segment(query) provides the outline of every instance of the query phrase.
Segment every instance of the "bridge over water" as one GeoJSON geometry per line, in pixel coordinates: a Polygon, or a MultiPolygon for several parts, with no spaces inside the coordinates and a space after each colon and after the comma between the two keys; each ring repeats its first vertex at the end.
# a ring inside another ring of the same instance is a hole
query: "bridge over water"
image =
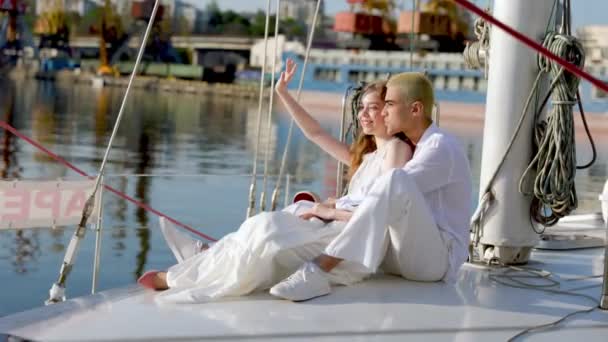
{"type": "MultiPolygon", "coordinates": [[[[192,56],[192,64],[202,64],[205,56],[210,52],[230,54],[240,56],[248,61],[250,54],[251,47],[255,43],[256,39],[245,37],[207,36],[175,36],[171,38],[171,45],[175,48],[181,49],[184,48],[191,49],[196,52],[192,56]]],[[[99,49],[99,37],[95,36],[78,36],[70,39],[70,46],[77,51],[85,52],[87,54],[97,54],[99,49]]],[[[143,36],[134,36],[129,39],[128,45],[133,51],[139,48],[143,36]]]]}

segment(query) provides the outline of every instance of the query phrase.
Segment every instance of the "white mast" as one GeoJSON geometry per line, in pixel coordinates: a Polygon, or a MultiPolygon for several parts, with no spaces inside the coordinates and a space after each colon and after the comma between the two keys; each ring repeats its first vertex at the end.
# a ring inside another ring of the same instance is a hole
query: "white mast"
{"type": "MultiPolygon", "coordinates": [[[[486,187],[501,160],[515,130],[538,71],[536,52],[498,28],[493,26],[491,34],[488,84],[480,184],[481,198],[486,187]]],[[[484,259],[496,258],[503,263],[526,263],[531,249],[538,241],[538,236],[531,227],[529,209],[531,200],[519,193],[518,186],[520,178],[531,158],[531,137],[534,106],[531,105],[518,137],[494,182],[492,189],[495,199],[490,209],[485,213],[483,218],[480,256],[484,259]]],[[[546,31],[554,0],[494,0],[494,17],[540,43],[546,31]]]]}

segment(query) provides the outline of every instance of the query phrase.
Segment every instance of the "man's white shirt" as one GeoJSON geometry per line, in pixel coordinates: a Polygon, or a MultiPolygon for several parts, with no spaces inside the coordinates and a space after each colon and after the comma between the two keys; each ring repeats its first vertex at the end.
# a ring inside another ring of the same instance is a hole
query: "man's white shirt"
{"type": "Polygon", "coordinates": [[[468,246],[470,238],[469,225],[472,206],[472,195],[471,174],[467,157],[459,141],[451,135],[444,132],[432,123],[426,130],[417,145],[411,160],[402,168],[415,182],[418,188],[423,195],[431,211],[436,223],[449,247],[449,267],[444,280],[453,282],[459,268],[466,261],[468,254],[468,246]]]}

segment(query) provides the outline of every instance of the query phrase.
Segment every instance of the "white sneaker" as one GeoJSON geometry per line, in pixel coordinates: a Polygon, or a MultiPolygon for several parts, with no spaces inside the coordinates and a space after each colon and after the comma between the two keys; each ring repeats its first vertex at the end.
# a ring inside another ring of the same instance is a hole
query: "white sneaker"
{"type": "Polygon", "coordinates": [[[330,283],[326,276],[324,271],[320,269],[317,265],[312,262],[308,262],[301,267],[289,277],[272,287],[269,291],[271,295],[293,301],[302,301],[329,294],[331,291],[330,283]]]}
{"type": "Polygon", "coordinates": [[[191,238],[177,230],[175,226],[164,217],[160,217],[160,229],[169,247],[179,263],[199,253],[203,250],[204,243],[200,241],[191,238]]]}

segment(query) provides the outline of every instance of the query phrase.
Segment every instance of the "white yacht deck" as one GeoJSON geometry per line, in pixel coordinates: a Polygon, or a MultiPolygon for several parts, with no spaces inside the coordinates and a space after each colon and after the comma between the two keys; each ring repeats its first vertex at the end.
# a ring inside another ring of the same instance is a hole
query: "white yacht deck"
{"type": "MultiPolygon", "coordinates": [[[[155,292],[134,286],[102,292],[92,296],[74,299],[58,304],[0,318],[0,332],[28,339],[50,341],[140,341],[241,340],[359,341],[364,340],[407,341],[503,341],[530,327],[555,321],[571,312],[597,306],[590,298],[506,286],[492,279],[508,269],[489,269],[473,265],[465,265],[456,284],[414,282],[388,276],[379,276],[351,287],[336,287],[330,295],[300,303],[278,300],[265,293],[193,305],[158,305],[155,301],[155,292]]],[[[559,286],[550,289],[588,295],[599,300],[603,267],[603,247],[573,250],[535,250],[527,267],[551,271],[551,278],[559,282],[559,286]]],[[[608,311],[597,310],[571,317],[556,329],[525,335],[530,341],[606,341],[608,337],[608,311]]],[[[580,224],[560,228],[563,233],[567,229],[584,230],[589,235],[604,236],[605,230],[591,225],[580,224]]],[[[540,277],[516,278],[517,280],[540,285],[550,283],[540,277]]],[[[499,277],[499,282],[514,281],[499,277]]]]}

